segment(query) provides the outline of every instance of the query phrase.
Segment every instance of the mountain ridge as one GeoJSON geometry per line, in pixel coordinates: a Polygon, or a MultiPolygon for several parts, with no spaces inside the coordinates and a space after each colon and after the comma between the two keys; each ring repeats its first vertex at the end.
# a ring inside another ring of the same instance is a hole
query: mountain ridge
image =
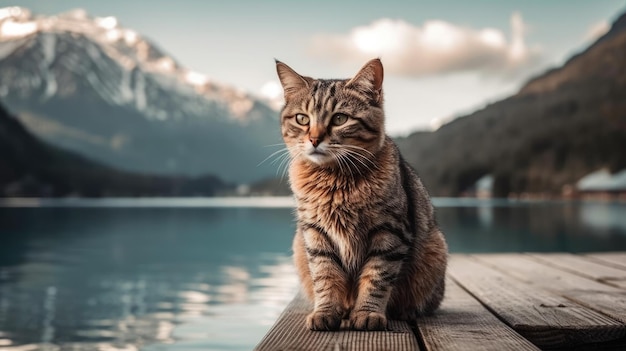
{"type": "Polygon", "coordinates": [[[470,191],[477,180],[490,174],[494,179],[493,196],[520,196],[527,193],[559,195],[575,187],[578,180],[591,172],[604,168],[616,171],[626,168],[626,157],[620,150],[626,150],[626,74],[626,30],[620,24],[626,18],[622,15],[607,34],[559,67],[550,70],[530,80],[515,94],[468,115],[456,119],[433,132],[415,133],[397,140],[408,161],[415,167],[431,192],[438,196],[458,196],[470,191]]]}
{"type": "Polygon", "coordinates": [[[80,9],[56,16],[34,16],[25,8],[13,7],[0,10],[0,97],[33,133],[52,144],[81,153],[99,162],[125,170],[161,174],[186,174],[190,175],[213,174],[238,182],[249,182],[272,175],[276,171],[267,165],[255,166],[272,152],[262,146],[277,144],[280,140],[276,111],[262,101],[238,89],[214,82],[203,75],[180,66],[173,58],[134,31],[121,27],[114,17],[92,17],[80,9]],[[58,134],[43,126],[54,124],[107,141],[95,144],[66,134],[58,134]],[[38,116],[43,123],[34,123],[26,116],[38,116]],[[226,149],[233,151],[230,158],[223,154],[226,149]]]}
{"type": "MultiPolygon", "coordinates": [[[[34,37],[42,36],[43,65],[50,65],[55,59],[55,47],[60,38],[61,44],[70,45],[72,43],[63,43],[64,36],[69,36],[71,40],[87,40],[92,44],[100,48],[88,47],[89,54],[100,55],[99,49],[111,59],[131,73],[137,70],[156,75],[164,83],[176,87],[180,92],[192,95],[199,94],[208,99],[228,99],[229,104],[228,108],[234,117],[245,120],[246,114],[252,106],[252,96],[240,90],[213,81],[203,74],[182,67],[175,58],[167,54],[153,42],[133,30],[122,27],[115,17],[92,17],[83,9],[76,9],[54,16],[33,16],[29,9],[18,7],[5,8],[6,15],[0,15],[0,41],[18,41],[0,53],[0,58],[4,58],[23,45],[34,37]],[[8,25],[12,30],[4,29],[8,25]],[[21,27],[26,29],[15,29],[21,27]]],[[[121,78],[121,83],[117,91],[119,95],[106,97],[116,103],[131,103],[141,110],[146,107],[145,94],[136,90],[141,87],[129,85],[132,81],[131,77],[126,76],[121,78]]],[[[148,111],[148,116],[152,118],[167,118],[170,111],[148,111]]],[[[46,92],[50,95],[55,89],[54,80],[47,81],[46,92]]]]}

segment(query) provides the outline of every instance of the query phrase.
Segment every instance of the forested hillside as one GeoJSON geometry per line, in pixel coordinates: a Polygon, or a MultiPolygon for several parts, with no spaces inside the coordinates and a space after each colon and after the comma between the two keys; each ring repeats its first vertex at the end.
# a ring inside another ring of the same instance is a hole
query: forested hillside
{"type": "Polygon", "coordinates": [[[196,178],[155,176],[118,171],[89,160],[76,154],[58,148],[41,141],[32,135],[13,117],[8,114],[4,107],[0,106],[0,196],[65,196],[69,195],[94,197],[105,196],[170,196],[213,195],[217,192],[225,190],[229,187],[216,177],[210,176],[196,178]]]}
{"type": "Polygon", "coordinates": [[[626,13],[616,21],[609,32],[586,50],[570,59],[563,67],[551,70],[527,83],[517,94],[469,115],[457,119],[433,132],[419,132],[397,140],[407,160],[414,166],[433,195],[440,196],[459,196],[484,175],[492,175],[494,179],[494,196],[504,196],[525,193],[561,194],[565,186],[573,186],[582,177],[601,168],[607,168],[613,172],[626,168],[626,69],[626,13]]]}

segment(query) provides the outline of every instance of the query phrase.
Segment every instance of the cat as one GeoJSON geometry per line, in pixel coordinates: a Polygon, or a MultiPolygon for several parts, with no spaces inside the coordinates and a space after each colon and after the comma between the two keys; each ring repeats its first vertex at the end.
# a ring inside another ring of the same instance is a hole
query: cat
{"type": "Polygon", "coordinates": [[[289,181],[296,200],[297,227],[293,243],[294,261],[304,293],[314,304],[313,311],[307,316],[306,325],[313,330],[339,330],[343,318],[348,318],[350,327],[357,330],[386,330],[389,319],[414,320],[420,315],[430,314],[438,308],[444,295],[447,258],[447,244],[436,222],[429,195],[416,174],[402,157],[396,145],[385,133],[382,89],[383,67],[380,59],[373,59],[365,64],[352,79],[315,79],[300,75],[284,63],[276,60],[276,69],[284,91],[285,104],[281,113],[281,131],[289,156],[289,181]]]}

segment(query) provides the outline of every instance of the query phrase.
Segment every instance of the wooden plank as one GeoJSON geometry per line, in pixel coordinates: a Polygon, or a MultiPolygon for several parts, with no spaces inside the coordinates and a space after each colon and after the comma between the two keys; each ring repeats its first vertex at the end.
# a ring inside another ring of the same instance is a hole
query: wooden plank
{"type": "Polygon", "coordinates": [[[626,267],[620,269],[610,265],[607,265],[582,255],[576,255],[565,253],[553,253],[549,254],[531,254],[531,256],[545,264],[591,279],[595,280],[602,283],[622,288],[626,288],[626,267]]]}
{"type": "MultiPolygon", "coordinates": [[[[623,338],[626,332],[622,324],[597,312],[584,307],[565,298],[523,282],[470,257],[457,255],[452,257],[449,263],[450,274],[457,282],[496,314],[517,332],[541,348],[563,348],[596,342],[603,342],[623,338]]],[[[536,271],[535,275],[542,275],[542,271],[536,271]]]]}
{"type": "Polygon", "coordinates": [[[447,280],[446,295],[441,307],[433,316],[421,318],[417,321],[417,332],[426,350],[433,351],[437,350],[456,351],[472,350],[477,351],[507,351],[540,350],[496,317],[467,292],[450,279],[447,280]]]}
{"type": "Polygon", "coordinates": [[[618,268],[626,269],[626,252],[608,252],[606,253],[601,253],[587,254],[586,256],[607,264],[609,264],[618,268]]]}
{"type": "MultiPolygon", "coordinates": [[[[547,265],[530,256],[521,254],[496,254],[475,256],[481,261],[486,263],[499,270],[533,285],[535,289],[538,287],[552,291],[560,295],[575,301],[622,322],[626,322],[626,291],[615,287],[611,286],[556,268],[547,265]]],[[[549,259],[545,255],[544,260],[549,259]]]]}
{"type": "Polygon", "coordinates": [[[302,296],[298,294],[285,310],[274,325],[257,346],[254,350],[261,351],[292,350],[331,351],[358,350],[374,351],[391,350],[419,350],[419,346],[414,333],[408,323],[397,321],[389,321],[389,331],[367,332],[348,330],[346,319],[342,325],[342,330],[334,332],[311,331],[305,325],[305,320],[312,307],[302,296]]]}

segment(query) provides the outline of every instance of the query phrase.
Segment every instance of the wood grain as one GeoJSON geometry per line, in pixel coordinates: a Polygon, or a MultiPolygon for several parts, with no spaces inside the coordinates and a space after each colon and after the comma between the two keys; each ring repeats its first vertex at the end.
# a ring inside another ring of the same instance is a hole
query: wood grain
{"type": "MultiPolygon", "coordinates": [[[[564,348],[598,342],[604,342],[621,338],[626,335],[626,331],[623,324],[570,300],[513,277],[471,257],[456,255],[450,261],[450,274],[457,282],[496,314],[517,332],[541,348],[564,348]]],[[[535,271],[536,276],[543,276],[543,271],[535,271]]],[[[552,283],[558,286],[558,280],[552,283]]]]}
{"type": "Polygon", "coordinates": [[[367,332],[348,330],[346,320],[342,325],[342,331],[330,332],[310,331],[305,325],[306,317],[313,307],[299,294],[294,299],[279,318],[275,324],[257,346],[254,350],[261,351],[294,350],[327,351],[360,350],[366,351],[419,350],[419,346],[414,333],[411,328],[406,322],[396,321],[390,321],[389,330],[378,332],[367,332]]]}
{"type": "MultiPolygon", "coordinates": [[[[535,258],[538,256],[531,256],[520,254],[508,254],[506,255],[486,255],[476,256],[480,261],[484,262],[501,271],[531,284],[533,290],[539,288],[552,291],[560,295],[604,314],[622,322],[626,322],[626,291],[622,289],[589,279],[573,273],[547,265],[535,258]]],[[[549,260],[545,255],[543,261],[549,260]]]]}
{"type": "Polygon", "coordinates": [[[339,332],[312,332],[305,327],[305,320],[312,307],[301,295],[296,296],[256,348],[256,350],[344,350],[365,351],[386,350],[463,350],[536,350],[537,346],[543,349],[566,350],[626,350],[626,289],[620,283],[626,279],[626,253],[599,253],[576,255],[560,254],[520,254],[452,255],[449,266],[446,296],[440,309],[432,316],[420,318],[414,326],[398,321],[391,321],[389,330],[382,332],[363,332],[348,330],[346,320],[339,332]]]}
{"type": "Polygon", "coordinates": [[[622,252],[609,252],[607,253],[601,253],[587,254],[586,256],[614,266],[619,268],[626,269],[626,253],[622,252]]]}
{"type": "Polygon", "coordinates": [[[507,351],[539,350],[539,349],[497,318],[474,298],[449,278],[446,285],[446,296],[440,309],[433,316],[421,318],[417,321],[418,336],[422,339],[426,350],[433,351],[437,350],[462,351],[468,350],[479,351],[507,351]]]}
{"type": "Polygon", "coordinates": [[[567,253],[553,253],[551,254],[533,254],[532,256],[543,263],[596,281],[617,287],[626,288],[626,266],[622,269],[607,264],[582,255],[575,255],[567,253]]]}

